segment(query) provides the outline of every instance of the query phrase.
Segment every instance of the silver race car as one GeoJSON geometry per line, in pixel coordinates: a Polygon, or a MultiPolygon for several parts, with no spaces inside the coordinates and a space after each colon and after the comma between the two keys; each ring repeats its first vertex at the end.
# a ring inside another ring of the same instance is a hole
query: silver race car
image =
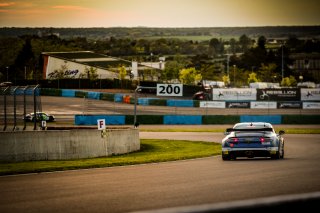
{"type": "Polygon", "coordinates": [[[286,133],[284,130],[280,130],[279,133],[276,133],[273,127],[270,123],[258,122],[242,122],[234,125],[233,128],[228,128],[225,133],[226,135],[222,141],[222,160],[234,160],[239,157],[253,158],[258,157],[266,157],[276,159],[284,158],[284,138],[281,136],[286,133]]]}

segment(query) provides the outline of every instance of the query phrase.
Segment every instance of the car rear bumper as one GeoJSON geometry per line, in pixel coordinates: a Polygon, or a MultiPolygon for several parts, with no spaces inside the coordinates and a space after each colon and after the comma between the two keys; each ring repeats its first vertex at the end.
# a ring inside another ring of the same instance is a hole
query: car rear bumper
{"type": "Polygon", "coordinates": [[[235,157],[269,157],[276,154],[279,150],[279,148],[277,147],[267,147],[263,148],[222,148],[222,155],[227,156],[231,156],[231,155],[235,157]]]}

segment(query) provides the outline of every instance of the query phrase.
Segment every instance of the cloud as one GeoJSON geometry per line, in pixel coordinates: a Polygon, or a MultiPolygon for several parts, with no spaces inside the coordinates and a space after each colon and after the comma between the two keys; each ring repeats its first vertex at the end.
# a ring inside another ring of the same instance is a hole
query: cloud
{"type": "Polygon", "coordinates": [[[68,10],[87,10],[89,9],[84,7],[72,5],[55,5],[57,6],[53,6],[51,7],[55,9],[68,10]]]}
{"type": "Polygon", "coordinates": [[[15,3],[13,2],[3,2],[5,3],[0,3],[0,7],[9,7],[15,5],[15,3]]]}

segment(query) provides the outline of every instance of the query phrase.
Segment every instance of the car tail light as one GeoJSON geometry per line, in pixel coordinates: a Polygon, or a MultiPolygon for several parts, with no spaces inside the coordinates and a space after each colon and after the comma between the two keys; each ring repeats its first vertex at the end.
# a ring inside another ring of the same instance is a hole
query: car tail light
{"type": "Polygon", "coordinates": [[[230,138],[228,141],[230,147],[234,147],[235,143],[238,143],[239,141],[239,139],[237,138],[230,138]]]}
{"type": "Polygon", "coordinates": [[[272,141],[270,138],[266,138],[262,137],[260,139],[261,144],[264,145],[270,145],[272,141]]]}

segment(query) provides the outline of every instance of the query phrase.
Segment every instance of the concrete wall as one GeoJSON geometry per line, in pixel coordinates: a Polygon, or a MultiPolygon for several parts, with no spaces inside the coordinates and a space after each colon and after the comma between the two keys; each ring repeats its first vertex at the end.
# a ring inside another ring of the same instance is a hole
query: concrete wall
{"type": "Polygon", "coordinates": [[[11,162],[15,162],[37,160],[62,160],[86,158],[101,157],[132,152],[140,149],[139,129],[134,129],[129,128],[125,129],[106,129],[103,135],[100,131],[95,129],[67,130],[26,131],[4,132],[0,132],[0,161],[11,162]]]}

